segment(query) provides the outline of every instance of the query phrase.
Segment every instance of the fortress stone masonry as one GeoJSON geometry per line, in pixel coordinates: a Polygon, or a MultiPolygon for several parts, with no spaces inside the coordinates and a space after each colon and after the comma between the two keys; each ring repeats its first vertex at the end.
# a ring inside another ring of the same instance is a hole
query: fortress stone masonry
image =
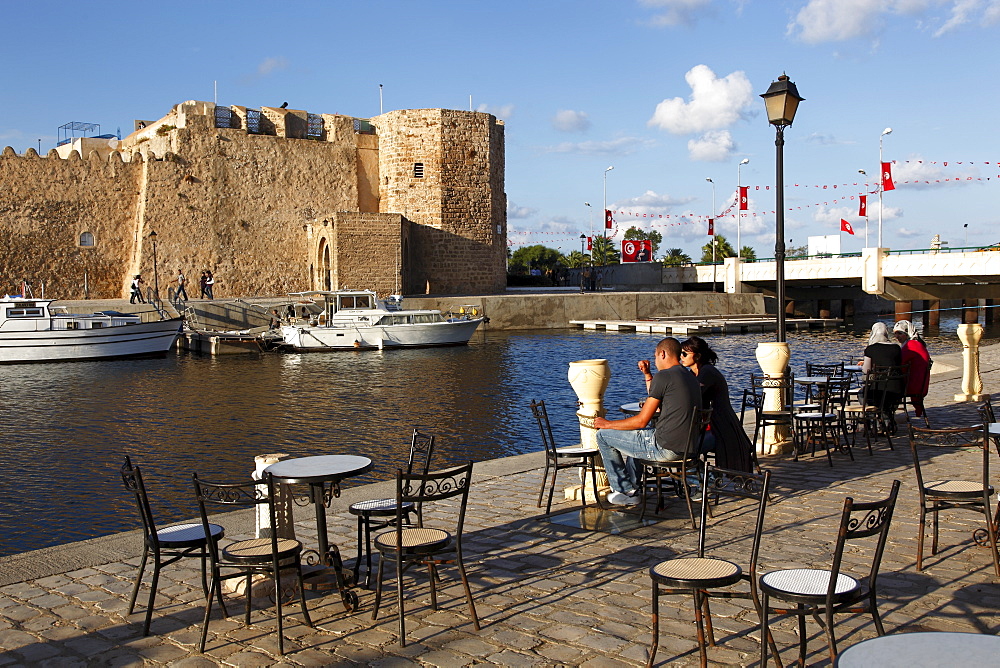
{"type": "Polygon", "coordinates": [[[216,296],[275,294],[312,289],[374,289],[380,293],[432,294],[497,293],[506,289],[506,198],[504,190],[504,125],[490,114],[443,109],[397,110],[367,120],[281,108],[220,107],[208,102],[181,102],[159,121],[135,121],[136,131],[123,139],[78,138],[41,157],[31,148],[22,156],[7,146],[0,157],[0,291],[16,292],[22,280],[45,285],[46,296],[62,299],[126,297],[132,276],[141,273],[152,286],[154,230],[161,296],[165,297],[178,268],[185,270],[193,298],[201,270],[211,269],[217,277],[216,296]]]}

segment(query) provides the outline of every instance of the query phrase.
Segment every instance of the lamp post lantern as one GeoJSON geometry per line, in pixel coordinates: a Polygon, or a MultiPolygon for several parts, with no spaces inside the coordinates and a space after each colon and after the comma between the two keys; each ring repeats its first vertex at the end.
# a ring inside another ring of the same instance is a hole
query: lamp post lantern
{"type": "Polygon", "coordinates": [[[805,99],[800,97],[794,83],[783,73],[776,81],[772,82],[767,92],[761,95],[765,103],[769,123],[775,126],[776,134],[776,207],[775,268],[777,311],[777,324],[776,341],[780,343],[786,341],[785,322],[785,296],[784,265],[785,253],[784,230],[784,200],[783,163],[784,129],[792,124],[799,103],[805,99]]]}
{"type": "Polygon", "coordinates": [[[882,174],[882,164],[883,158],[882,154],[883,148],[883,137],[892,133],[892,128],[887,127],[881,133],[879,141],[879,170],[880,176],[878,188],[879,196],[879,208],[878,231],[878,247],[882,249],[882,227],[883,205],[883,190],[884,177],[882,174]]]}
{"type": "Polygon", "coordinates": [[[157,251],[156,239],[157,235],[155,231],[151,231],[148,237],[151,240],[153,249],[153,258],[154,280],[154,294],[156,299],[159,300],[158,289],[158,274],[157,251]]]}
{"type": "MultiPolygon", "coordinates": [[[[712,258],[713,272],[712,292],[717,292],[716,277],[716,273],[717,269],[716,264],[716,240],[714,226],[711,232],[712,258]]],[[[712,184],[712,208],[709,220],[713,221],[715,217],[716,195],[716,188],[714,182],[711,177],[706,177],[706,181],[712,184]]]]}

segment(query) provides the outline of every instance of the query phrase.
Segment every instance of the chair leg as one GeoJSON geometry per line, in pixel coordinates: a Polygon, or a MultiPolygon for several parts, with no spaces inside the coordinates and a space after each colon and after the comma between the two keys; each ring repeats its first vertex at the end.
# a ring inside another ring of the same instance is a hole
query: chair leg
{"type": "Polygon", "coordinates": [[[802,604],[797,604],[796,614],[798,619],[799,637],[799,663],[802,668],[806,666],[807,643],[806,618],[805,620],[806,610],[802,604]]]}
{"type": "Polygon", "coordinates": [[[936,555],[938,551],[939,525],[939,513],[938,502],[934,501],[931,509],[932,515],[931,519],[932,523],[932,549],[931,551],[932,555],[936,555]]]}
{"type": "Polygon", "coordinates": [[[380,553],[378,573],[377,572],[376,581],[375,598],[371,621],[376,621],[381,601],[384,569],[384,565],[385,561],[382,554],[380,553]]]}
{"type": "Polygon", "coordinates": [[[551,482],[549,489],[547,504],[546,509],[546,514],[549,514],[551,512],[551,508],[556,481],[558,473],[558,464],[553,469],[552,475],[551,482]]]}
{"type": "Polygon", "coordinates": [[[147,546],[144,545],[144,548],[134,585],[132,591],[127,614],[131,615],[133,612],[144,571],[148,558],[149,551],[147,546]]]}
{"type": "Polygon", "coordinates": [[[704,626],[702,596],[700,590],[696,589],[693,591],[694,605],[695,621],[700,658],[702,668],[707,668],[706,636],[704,626]]]}
{"type": "Polygon", "coordinates": [[[998,551],[996,529],[993,519],[991,516],[990,501],[988,497],[984,501],[984,512],[986,520],[987,530],[989,541],[995,572],[1000,577],[1000,554],[998,551]]]}
{"type": "Polygon", "coordinates": [[[481,630],[480,623],[468,581],[466,570],[461,550],[457,551],[457,564],[469,607],[469,611],[474,623],[474,627],[477,631],[481,630]]]}
{"type": "Polygon", "coordinates": [[[313,626],[307,607],[305,593],[304,580],[302,570],[301,557],[296,558],[296,565],[300,604],[303,616],[306,623],[311,629],[313,626]]]}
{"type": "Polygon", "coordinates": [[[833,665],[836,659],[837,653],[837,647],[834,626],[834,613],[832,609],[826,609],[826,633],[828,640],[831,665],[833,665]]]}
{"type": "Polygon", "coordinates": [[[283,627],[282,600],[283,592],[281,588],[280,575],[280,568],[276,563],[272,573],[272,580],[274,588],[278,645],[278,651],[279,655],[284,655],[283,644],[283,627]]]}
{"type": "Polygon", "coordinates": [[[396,566],[396,577],[397,599],[398,615],[399,637],[400,646],[405,647],[406,643],[403,586],[402,580],[403,574],[403,555],[397,553],[396,566]]]}
{"type": "Polygon", "coordinates": [[[246,600],[245,625],[249,626],[250,622],[252,605],[252,575],[250,571],[248,571],[246,577],[246,583],[245,588],[246,600]]]}
{"type": "Polygon", "coordinates": [[[659,604],[659,589],[657,581],[653,580],[652,585],[652,640],[649,652],[649,656],[647,662],[647,668],[652,668],[658,647],[659,635],[659,616],[658,612],[659,604]]]}
{"type": "Polygon", "coordinates": [[[550,464],[548,457],[546,458],[545,468],[543,474],[543,479],[538,498],[537,502],[536,507],[541,507],[543,497],[546,486],[548,480],[548,476],[550,464]]]}
{"type": "MultiPolygon", "coordinates": [[[[766,668],[768,661],[768,647],[770,643],[764,641],[771,638],[768,626],[768,596],[765,591],[761,597],[761,606],[759,610],[761,623],[761,630],[760,634],[761,642],[761,653],[760,668],[766,668]]],[[[777,651],[775,653],[777,657],[777,651]]]]}
{"type": "Polygon", "coordinates": [[[921,503],[918,522],[917,553],[916,564],[917,571],[923,571],[922,560],[926,528],[926,507],[922,500],[921,503]]]}
{"type": "Polygon", "coordinates": [[[877,605],[876,591],[871,590],[869,598],[869,605],[875,627],[879,636],[886,635],[877,605]]]}
{"type": "Polygon", "coordinates": [[[704,616],[707,634],[707,638],[709,646],[716,646],[710,608],[710,596],[703,591],[702,596],[704,611],[704,616]]]}
{"type": "MultiPolygon", "coordinates": [[[[770,649],[774,656],[777,668],[783,668],[778,651],[772,636],[769,631],[761,634],[761,642],[762,646],[766,643],[770,649]]],[[[763,610],[761,602],[758,596],[756,588],[751,587],[751,595],[758,617],[763,621],[765,616],[763,610]]],[[[760,667],[766,668],[766,656],[764,662],[763,660],[760,667]]]]}
{"type": "MultiPolygon", "coordinates": [[[[599,490],[596,467],[596,458],[592,457],[589,459],[591,471],[593,487],[595,499],[594,498],[595,503],[599,509],[603,509],[604,507],[599,495],[599,490]]],[[[585,491],[582,492],[585,498],[585,491]]]]}
{"type": "Polygon", "coordinates": [[[154,566],[150,589],[150,593],[145,616],[143,632],[143,636],[148,636],[151,623],[153,609],[160,573],[162,567],[159,559],[158,554],[154,554],[154,566]]]}
{"type": "MultiPolygon", "coordinates": [[[[360,565],[362,556],[363,520],[364,512],[362,511],[357,518],[357,554],[354,565],[353,571],[355,584],[361,581],[359,579],[360,571],[360,565]]],[[[369,565],[369,569],[366,573],[366,578],[370,576],[370,563],[369,565]]]]}
{"type": "Polygon", "coordinates": [[[199,652],[203,654],[205,650],[207,639],[209,622],[211,613],[213,593],[221,590],[218,578],[219,574],[213,567],[213,572],[210,584],[209,594],[206,598],[202,632],[199,647],[199,652]]]}
{"type": "MultiPolygon", "coordinates": [[[[697,530],[697,523],[694,516],[692,502],[690,496],[690,492],[686,477],[688,472],[682,470],[681,475],[682,479],[680,483],[682,487],[693,529],[697,530]]],[[[702,496],[702,500],[704,501],[706,495],[703,489],[702,496]]]]}
{"type": "Polygon", "coordinates": [[[430,583],[431,601],[431,608],[436,611],[438,609],[436,585],[437,576],[435,565],[432,559],[426,562],[428,569],[430,583]]]}

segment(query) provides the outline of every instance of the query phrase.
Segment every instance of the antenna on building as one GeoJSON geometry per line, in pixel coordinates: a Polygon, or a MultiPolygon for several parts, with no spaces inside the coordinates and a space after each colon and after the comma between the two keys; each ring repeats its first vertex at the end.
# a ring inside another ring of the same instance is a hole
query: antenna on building
{"type": "Polygon", "coordinates": [[[473,111],[473,97],[471,93],[469,96],[469,108],[470,112],[473,111]]]}
{"type": "Polygon", "coordinates": [[[217,107],[218,98],[217,93],[217,80],[214,80],[213,84],[214,88],[214,103],[217,107]]]}
{"type": "Polygon", "coordinates": [[[383,112],[383,97],[382,93],[383,89],[383,84],[379,83],[379,94],[380,116],[383,112]]]}

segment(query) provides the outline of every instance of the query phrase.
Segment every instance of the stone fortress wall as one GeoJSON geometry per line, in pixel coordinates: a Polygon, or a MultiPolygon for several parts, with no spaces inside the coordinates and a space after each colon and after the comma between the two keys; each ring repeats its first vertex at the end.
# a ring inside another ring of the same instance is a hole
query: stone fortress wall
{"type": "Polygon", "coordinates": [[[207,102],[189,101],[178,105],[159,121],[136,122],[136,131],[115,145],[104,142],[96,151],[80,140],[40,157],[30,148],[22,157],[8,147],[0,157],[0,291],[17,291],[20,280],[45,283],[47,296],[67,299],[127,296],[132,275],[139,273],[152,286],[154,241],[162,297],[180,268],[190,280],[188,293],[195,298],[200,270],[211,269],[218,279],[217,296],[277,294],[309,289],[372,288],[381,293],[421,294],[495,293],[505,289],[506,231],[502,122],[485,113],[433,109],[392,111],[368,120],[278,108],[219,107],[207,102]]]}

